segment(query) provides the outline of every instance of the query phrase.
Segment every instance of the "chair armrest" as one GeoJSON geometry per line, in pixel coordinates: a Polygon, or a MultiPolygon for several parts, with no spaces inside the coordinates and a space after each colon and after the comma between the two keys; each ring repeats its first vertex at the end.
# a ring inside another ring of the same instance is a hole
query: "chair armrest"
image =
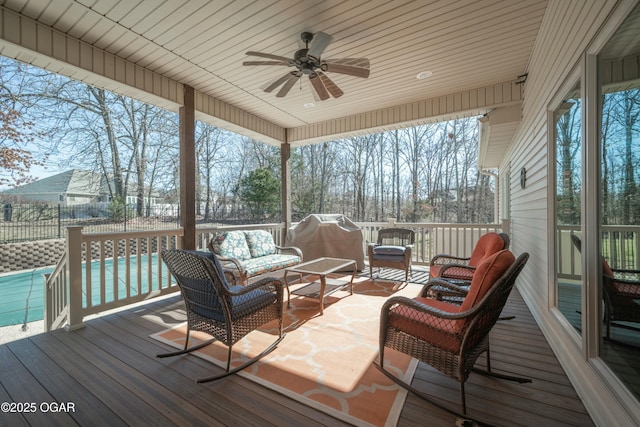
{"type": "Polygon", "coordinates": [[[469,282],[463,281],[454,281],[437,278],[432,278],[423,287],[420,293],[420,296],[425,297],[435,297],[443,291],[450,295],[465,297],[468,293],[468,286],[469,282]]]}
{"type": "Polygon", "coordinates": [[[280,253],[289,253],[293,255],[299,256],[302,261],[303,259],[303,254],[301,250],[297,247],[293,246],[285,247],[277,246],[276,244],[276,251],[280,253]]]}
{"type": "Polygon", "coordinates": [[[224,257],[217,254],[214,249],[212,243],[213,239],[209,241],[208,246],[209,251],[215,255],[221,263],[229,263],[229,262],[233,263],[235,267],[239,272],[242,277],[246,276],[246,270],[240,260],[236,258],[230,257],[224,257]]]}
{"type": "Polygon", "coordinates": [[[617,272],[621,273],[625,273],[640,274],[640,270],[624,269],[613,269],[611,270],[615,273],[617,272]]]}
{"type": "Polygon", "coordinates": [[[636,281],[636,282],[640,281],[640,270],[620,269],[612,269],[614,275],[614,279],[617,281],[623,280],[624,281],[632,281],[630,282],[636,281]]]}
{"type": "Polygon", "coordinates": [[[372,259],[373,257],[373,250],[378,244],[373,242],[369,242],[367,245],[367,254],[369,259],[372,259]]]}
{"type": "Polygon", "coordinates": [[[229,286],[233,286],[237,285],[238,278],[236,274],[228,269],[223,269],[223,273],[227,282],[229,286]]]}
{"type": "Polygon", "coordinates": [[[274,292],[281,296],[283,295],[284,285],[282,280],[274,277],[266,277],[246,286],[236,287],[225,292],[230,296],[240,296],[248,293],[255,290],[261,290],[269,292],[274,292]]]}
{"type": "Polygon", "coordinates": [[[217,257],[219,261],[223,264],[223,268],[227,268],[229,262],[230,263],[232,263],[236,269],[240,271],[241,273],[246,271],[243,264],[239,259],[231,257],[223,257],[216,254],[217,257]],[[227,263],[227,265],[224,265],[224,263],[227,263]]]}
{"type": "Polygon", "coordinates": [[[454,264],[465,265],[469,263],[470,257],[457,257],[445,254],[438,254],[433,257],[430,261],[430,265],[454,264]]]}
{"type": "Polygon", "coordinates": [[[230,286],[236,285],[239,281],[245,284],[248,280],[248,273],[242,262],[239,259],[231,257],[221,257],[216,254],[223,268],[223,272],[227,281],[230,286]]]}

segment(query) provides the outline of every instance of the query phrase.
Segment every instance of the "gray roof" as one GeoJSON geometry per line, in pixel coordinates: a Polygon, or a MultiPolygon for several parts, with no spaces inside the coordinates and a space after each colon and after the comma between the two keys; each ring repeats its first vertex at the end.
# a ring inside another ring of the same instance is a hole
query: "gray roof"
{"type": "Polygon", "coordinates": [[[75,169],[63,172],[62,173],[38,180],[29,184],[26,184],[19,187],[7,190],[1,192],[1,194],[11,195],[40,194],[63,194],[86,195],[98,195],[102,193],[101,189],[102,176],[93,172],[75,169]]]}

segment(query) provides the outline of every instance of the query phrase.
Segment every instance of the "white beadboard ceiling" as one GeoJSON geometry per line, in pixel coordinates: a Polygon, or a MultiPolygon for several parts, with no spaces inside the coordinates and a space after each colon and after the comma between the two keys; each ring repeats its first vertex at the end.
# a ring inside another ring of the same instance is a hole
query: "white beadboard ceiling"
{"type": "MultiPolygon", "coordinates": [[[[0,0],[7,22],[18,15],[28,23],[34,22],[163,77],[193,87],[196,91],[242,112],[286,130],[306,128],[345,117],[418,103],[424,100],[450,96],[465,91],[512,82],[527,72],[528,61],[547,5],[547,0],[217,0],[0,0]],[[364,57],[370,59],[370,77],[366,79],[333,73],[327,73],[344,92],[343,97],[316,102],[306,76],[283,99],[262,90],[265,86],[287,72],[288,67],[242,66],[243,61],[261,59],[244,55],[249,50],[290,57],[301,47],[300,34],[304,31],[324,32],[334,37],[322,55],[323,59],[364,57]],[[419,80],[415,76],[422,71],[433,72],[430,78],[419,80]],[[308,102],[314,102],[316,107],[304,108],[308,102]]],[[[0,54],[18,57],[6,44],[0,44],[0,54]]],[[[29,42],[21,39],[17,42],[24,47],[29,42]]],[[[20,31],[27,27],[21,20],[20,31]]],[[[33,63],[47,64],[34,58],[33,63]]]]}

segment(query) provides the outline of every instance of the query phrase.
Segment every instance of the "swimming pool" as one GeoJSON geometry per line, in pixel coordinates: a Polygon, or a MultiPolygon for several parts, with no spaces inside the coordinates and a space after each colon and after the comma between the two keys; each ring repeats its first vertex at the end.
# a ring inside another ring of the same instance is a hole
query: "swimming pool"
{"type": "MultiPolygon", "coordinates": [[[[44,299],[45,283],[43,275],[53,271],[53,267],[47,267],[0,275],[0,327],[27,323],[44,319],[44,299]]],[[[152,269],[151,284],[146,271],[141,275],[139,284],[136,274],[132,273],[130,280],[129,292],[131,296],[148,293],[152,289],[157,289],[158,274],[157,263],[157,255],[153,254],[151,259],[152,269]]],[[[114,301],[113,260],[105,260],[105,302],[114,301]]],[[[97,279],[100,274],[100,265],[97,261],[91,264],[92,286],[91,297],[92,305],[100,304],[100,286],[97,279]]],[[[126,282],[123,277],[126,267],[124,258],[120,258],[116,261],[119,273],[118,292],[120,296],[126,295],[126,282]]],[[[130,268],[132,272],[137,271],[138,258],[133,256],[130,260],[130,268]]],[[[147,256],[143,254],[140,258],[141,265],[146,268],[147,262],[147,256]]],[[[163,262],[162,267],[162,277],[166,278],[169,273],[163,262]]],[[[83,307],[87,306],[85,293],[83,293],[83,307]]],[[[85,266],[83,262],[83,283],[85,279],[85,266]]]]}
{"type": "Polygon", "coordinates": [[[23,271],[16,273],[11,273],[0,276],[0,326],[6,326],[19,324],[44,319],[44,281],[43,274],[52,272],[54,268],[40,268],[32,270],[23,271]]]}

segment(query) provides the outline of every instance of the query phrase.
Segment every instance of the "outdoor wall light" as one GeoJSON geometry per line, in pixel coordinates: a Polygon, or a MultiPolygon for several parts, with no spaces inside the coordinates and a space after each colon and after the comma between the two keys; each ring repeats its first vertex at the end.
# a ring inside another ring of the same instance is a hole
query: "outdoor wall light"
{"type": "Polygon", "coordinates": [[[520,171],[520,184],[522,189],[524,189],[526,186],[526,171],[525,167],[522,167],[520,171]]]}

